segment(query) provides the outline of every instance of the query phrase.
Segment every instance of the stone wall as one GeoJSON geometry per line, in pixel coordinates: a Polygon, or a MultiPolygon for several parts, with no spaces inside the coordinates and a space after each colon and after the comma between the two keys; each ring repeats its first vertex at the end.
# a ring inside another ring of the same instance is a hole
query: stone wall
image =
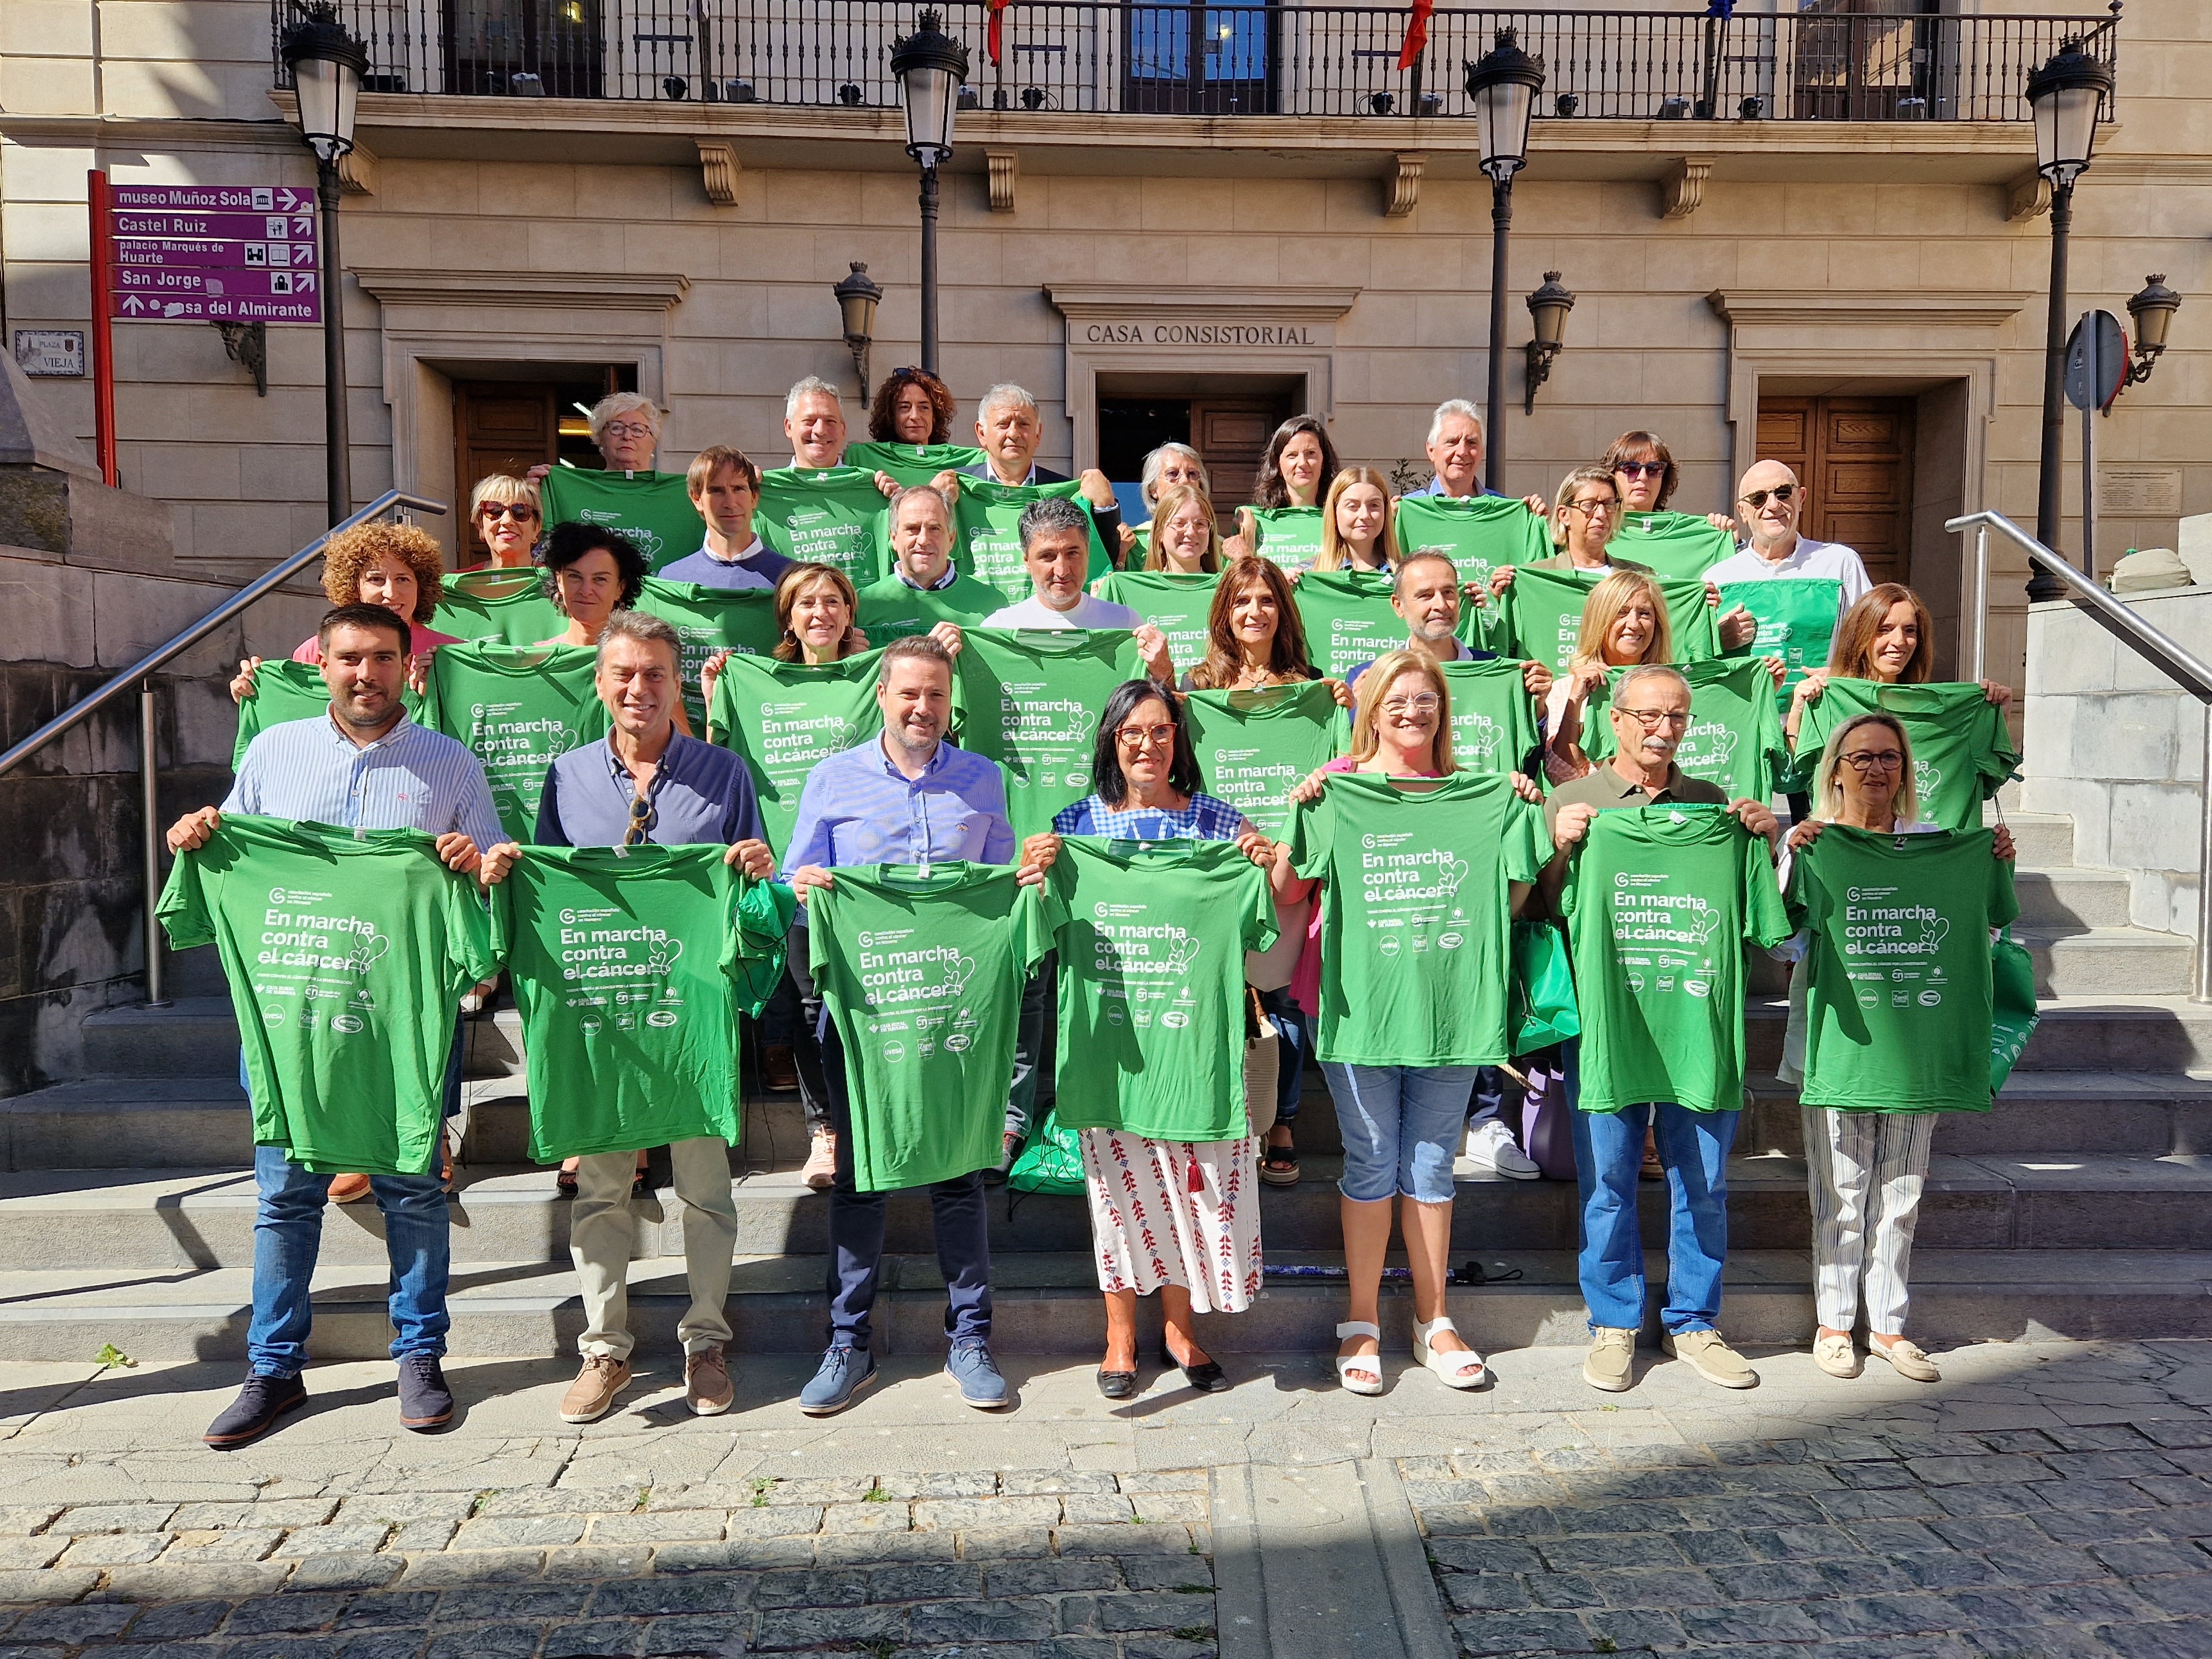
{"type": "MultiPolygon", "coordinates": [[[[2021,805],[2030,811],[2070,813],[2075,823],[2075,857],[2081,865],[2126,870],[2132,877],[2131,921],[2140,927],[2195,936],[2202,826],[2205,808],[2204,708],[2072,605],[2060,600],[2031,607],[2025,735],[2027,770],[2021,805]]],[[[2212,656],[2212,588],[2183,588],[2125,597],[2144,620],[2199,656],[2212,656]]]]}

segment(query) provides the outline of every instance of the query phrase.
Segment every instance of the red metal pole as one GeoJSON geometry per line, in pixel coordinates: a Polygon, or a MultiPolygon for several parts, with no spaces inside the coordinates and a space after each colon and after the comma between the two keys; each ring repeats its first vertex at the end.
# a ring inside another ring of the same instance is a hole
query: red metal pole
{"type": "Polygon", "coordinates": [[[105,482],[110,488],[120,488],[116,449],[113,373],[110,306],[112,252],[108,234],[109,186],[106,174],[95,168],[88,173],[88,207],[90,223],[91,317],[89,339],[94,380],[96,457],[105,482]]]}

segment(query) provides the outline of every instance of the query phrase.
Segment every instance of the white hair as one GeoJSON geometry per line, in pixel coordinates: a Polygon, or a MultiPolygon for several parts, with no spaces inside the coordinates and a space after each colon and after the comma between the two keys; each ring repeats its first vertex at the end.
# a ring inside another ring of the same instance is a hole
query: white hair
{"type": "Polygon", "coordinates": [[[1625,700],[1633,685],[1645,680],[1660,680],[1670,684],[1680,690],[1686,699],[1692,696],[1692,690],[1685,676],[1673,666],[1662,664],[1639,664],[1628,668],[1614,686],[1612,697],[1613,706],[1617,708],[1626,707],[1625,700]]]}
{"type": "Polygon", "coordinates": [[[657,444],[664,428],[663,414],[651,398],[635,392],[617,392],[605,396],[593,405],[588,415],[590,434],[595,444],[599,441],[605,427],[623,416],[635,414],[641,416],[651,429],[657,444]]]}
{"type": "Polygon", "coordinates": [[[896,526],[901,510],[910,498],[932,503],[949,530],[954,523],[953,511],[945,495],[933,486],[924,484],[907,487],[900,489],[890,500],[890,521],[896,526]]]}
{"type": "Polygon", "coordinates": [[[801,379],[791,386],[787,396],[785,418],[787,422],[796,419],[801,401],[810,396],[824,396],[836,404],[842,416],[842,398],[836,386],[817,376],[809,375],[801,379]]]}
{"type": "Polygon", "coordinates": [[[1170,459],[1177,456],[1184,457],[1197,468],[1201,490],[1211,498],[1210,475],[1200,453],[1191,445],[1170,441],[1156,447],[1145,457],[1141,465],[1141,497],[1146,508],[1156,507],[1159,480],[1170,459]]]}
{"type": "Polygon", "coordinates": [[[1033,416],[1041,416],[1036,399],[1025,388],[1012,382],[1003,382],[993,386],[983,393],[978,405],[978,421],[987,421],[993,409],[1009,404],[1027,409],[1033,416]]]}
{"type": "Polygon", "coordinates": [[[1462,417],[1473,422],[1478,440],[1481,440],[1484,434],[1482,418],[1475,405],[1468,400],[1455,398],[1446,400],[1437,407],[1433,413],[1426,441],[1426,445],[1434,446],[1440,441],[1443,422],[1453,416],[1462,417]]]}

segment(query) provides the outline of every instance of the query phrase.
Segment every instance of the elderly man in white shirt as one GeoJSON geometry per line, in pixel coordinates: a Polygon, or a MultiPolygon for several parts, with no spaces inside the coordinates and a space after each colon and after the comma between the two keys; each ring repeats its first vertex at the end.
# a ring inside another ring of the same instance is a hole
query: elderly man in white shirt
{"type": "Polygon", "coordinates": [[[1804,489],[1787,465],[1771,459],[1755,463],[1743,476],[1738,492],[1739,517],[1750,530],[1747,546],[1705,572],[1706,580],[1717,584],[1781,577],[1832,578],[1841,583],[1841,605],[1846,609],[1872,586],[1859,554],[1844,544],[1814,540],[1797,534],[1796,526],[1806,500],[1804,489]]]}

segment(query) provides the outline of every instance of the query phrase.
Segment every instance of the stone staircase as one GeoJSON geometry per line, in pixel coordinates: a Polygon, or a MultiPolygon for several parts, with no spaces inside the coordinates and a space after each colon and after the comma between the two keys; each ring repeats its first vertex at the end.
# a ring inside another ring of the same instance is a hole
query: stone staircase
{"type": "MultiPolygon", "coordinates": [[[[2188,941],[2128,926],[2126,875],[2075,866],[2070,820],[2007,813],[2021,847],[2019,936],[2035,955],[2045,1019],[1994,1112],[1942,1121],[1914,1263],[1916,1328],[1931,1344],[2042,1336],[2142,1338],[2212,1334],[2212,1012],[2187,1000],[2188,941]]],[[[0,1103],[0,1358],[86,1360],[108,1341],[138,1358],[240,1358],[250,1297],[253,1206],[249,1122],[236,1079],[236,1030],[206,951],[179,960],[179,984],[208,992],[159,1012],[122,1008],[92,1017],[84,1029],[88,1076],[0,1103]]],[[[526,1114],[516,1016],[503,1009],[471,1023],[464,1165],[453,1208],[454,1352],[527,1358],[568,1352],[581,1321],[567,1251],[568,1204],[525,1158],[526,1114]]],[[[1748,1018],[1753,1081],[1731,1175],[1732,1249],[1725,1328],[1747,1343],[1800,1343],[1813,1329],[1802,1133],[1795,1098],[1774,1078],[1784,1008],[1771,997],[1754,1000],[1748,1018]]],[[[732,1313],[739,1352],[806,1352],[821,1343],[824,1200],[796,1179],[805,1142],[795,1098],[748,1089],[744,1145],[732,1155],[740,1222],[732,1313]]],[[[1572,1186],[1483,1178],[1462,1164],[1454,1252],[1520,1278],[1454,1292],[1454,1314],[1480,1345],[1492,1348],[1583,1340],[1572,1186]]],[[[1009,1352],[1085,1354],[1103,1329],[1080,1200],[999,1194],[992,1200],[998,1343],[1009,1352]]],[[[317,1285],[316,1352],[331,1358],[380,1357],[387,1341],[381,1223],[367,1203],[329,1212],[317,1285]]],[[[1339,1263],[1334,1114],[1312,1075],[1298,1128],[1306,1180],[1292,1191],[1263,1189],[1264,1234],[1271,1266],[1339,1263]]],[[[890,1352],[941,1342],[941,1291],[924,1200],[893,1200],[878,1339],[890,1352]]],[[[1230,1353],[1321,1347],[1341,1310],[1340,1289],[1324,1280],[1282,1279],[1246,1316],[1208,1322],[1208,1344],[1230,1353]]],[[[638,1206],[632,1310],[642,1340],[667,1342],[684,1298],[675,1210],[656,1198],[638,1206]]],[[[1664,1212],[1655,1188],[1644,1206],[1645,1239],[1662,1274],[1664,1212]]],[[[1402,1344],[1406,1302],[1385,1300],[1402,1344]]]]}

